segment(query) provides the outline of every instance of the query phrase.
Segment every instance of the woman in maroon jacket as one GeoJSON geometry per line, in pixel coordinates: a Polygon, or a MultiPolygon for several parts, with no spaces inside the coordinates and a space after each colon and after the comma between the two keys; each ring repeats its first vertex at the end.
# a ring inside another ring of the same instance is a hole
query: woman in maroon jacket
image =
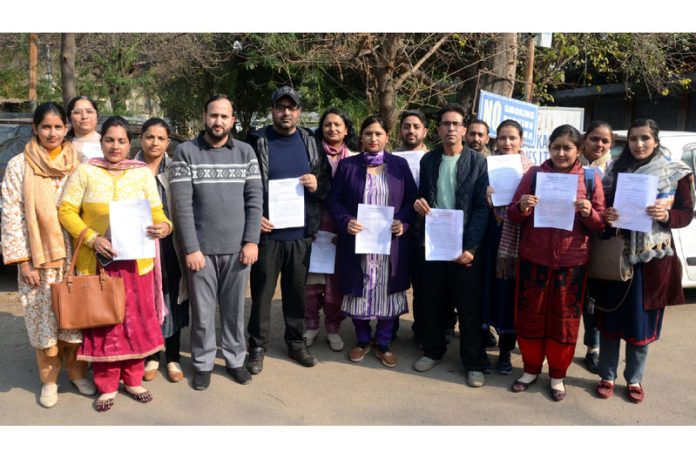
{"type": "MultiPolygon", "coordinates": [[[[636,404],[643,400],[644,394],[641,382],[647,358],[648,345],[659,338],[663,319],[665,305],[685,303],[681,282],[682,275],[680,262],[674,252],[671,229],[685,227],[691,222],[693,215],[693,198],[691,190],[692,171],[681,161],[672,161],[664,157],[659,141],[659,128],[653,120],[643,119],[633,122],[628,132],[628,141],[619,157],[611,164],[603,181],[607,190],[607,201],[610,206],[614,201],[616,180],[619,173],[633,173],[653,175],[659,177],[657,201],[646,208],[646,212],[653,220],[651,233],[620,231],[629,249],[629,260],[633,266],[633,279],[627,282],[594,280],[590,283],[597,310],[597,325],[600,331],[600,345],[599,372],[601,379],[596,389],[598,396],[606,399],[613,395],[619,357],[621,339],[626,341],[626,366],[623,374],[627,382],[627,398],[636,404]]],[[[604,218],[607,224],[615,222],[619,215],[615,208],[611,207],[606,210],[604,218]]]]}
{"type": "Polygon", "coordinates": [[[524,176],[508,209],[508,218],[522,226],[518,265],[515,326],[524,366],[524,373],[512,386],[512,392],[526,391],[532,383],[536,382],[541,371],[544,358],[548,361],[551,380],[550,393],[553,401],[561,401],[566,395],[563,381],[574,354],[585,293],[586,275],[586,265],[588,258],[588,239],[590,232],[603,229],[604,193],[598,174],[593,177],[593,190],[588,193],[585,174],[578,158],[582,141],[580,132],[569,124],[555,128],[549,139],[550,158],[540,166],[530,169],[524,176]],[[553,228],[536,228],[534,222],[534,208],[540,199],[535,194],[536,177],[538,172],[575,174],[578,181],[576,200],[576,210],[572,231],[553,228]]]}

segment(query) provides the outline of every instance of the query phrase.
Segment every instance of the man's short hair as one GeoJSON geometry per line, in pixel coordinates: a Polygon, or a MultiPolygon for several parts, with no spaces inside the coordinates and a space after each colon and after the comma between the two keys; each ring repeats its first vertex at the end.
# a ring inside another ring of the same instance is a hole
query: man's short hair
{"type": "Polygon", "coordinates": [[[487,123],[484,121],[478,118],[475,117],[470,119],[466,122],[466,127],[468,131],[470,125],[476,124],[480,124],[483,125],[486,129],[486,133],[488,134],[490,133],[490,129],[487,123]]]}
{"type": "Polygon", "coordinates": [[[437,113],[437,123],[439,124],[442,119],[442,116],[446,113],[451,112],[455,112],[461,115],[463,120],[466,119],[466,113],[464,108],[458,104],[454,103],[452,104],[447,104],[442,107],[437,113]]]}
{"type": "Polygon", "coordinates": [[[221,99],[228,100],[232,106],[232,107],[234,111],[234,108],[232,100],[230,100],[228,96],[224,94],[216,94],[212,96],[205,102],[204,107],[204,112],[208,113],[207,112],[208,107],[210,103],[214,102],[221,99]]]}
{"type": "Polygon", "coordinates": [[[417,117],[421,122],[424,126],[427,126],[427,122],[425,114],[420,110],[414,109],[410,110],[406,110],[401,113],[400,118],[400,123],[398,124],[402,125],[406,118],[413,116],[417,117]]]}

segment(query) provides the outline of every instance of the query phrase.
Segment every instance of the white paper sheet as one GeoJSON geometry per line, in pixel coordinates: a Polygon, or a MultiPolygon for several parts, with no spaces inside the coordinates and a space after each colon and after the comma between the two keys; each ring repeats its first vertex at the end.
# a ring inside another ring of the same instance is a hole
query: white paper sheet
{"type": "Polygon", "coordinates": [[[425,220],[425,256],[427,261],[451,261],[457,258],[462,254],[463,226],[463,210],[431,209],[425,220]]]}
{"type": "Polygon", "coordinates": [[[499,206],[508,205],[512,200],[523,174],[523,169],[520,154],[511,154],[509,155],[492,155],[487,157],[489,182],[494,191],[491,197],[494,206],[499,206]]]}
{"type": "Polygon", "coordinates": [[[335,269],[336,247],[332,240],[336,237],[336,234],[329,232],[319,230],[316,235],[316,239],[312,242],[309,271],[311,273],[316,273],[333,274],[335,269]]]}
{"type": "Polygon", "coordinates": [[[391,238],[391,227],[394,217],[394,207],[363,204],[358,204],[357,221],[363,226],[362,231],[356,235],[355,246],[355,254],[390,254],[391,238]]]}
{"type": "Polygon", "coordinates": [[[613,207],[617,209],[619,217],[612,225],[619,228],[643,232],[651,232],[653,221],[646,212],[646,206],[654,205],[657,197],[658,177],[652,175],[648,175],[633,173],[619,173],[617,180],[615,197],[613,207]]]}
{"type": "Polygon", "coordinates": [[[113,260],[129,260],[151,258],[155,258],[155,241],[147,236],[146,228],[153,224],[150,204],[149,200],[125,200],[109,202],[111,244],[117,255],[113,260]]]}
{"type": "Polygon", "coordinates": [[[399,151],[393,152],[394,155],[402,157],[407,160],[410,169],[416,183],[417,188],[419,185],[420,161],[426,151],[419,150],[415,150],[413,151],[399,151]]]}
{"type": "Polygon", "coordinates": [[[304,187],[299,180],[299,178],[289,178],[287,179],[269,180],[269,188],[268,195],[269,219],[276,229],[299,227],[303,227],[305,223],[304,204],[304,187]]]}
{"type": "Polygon", "coordinates": [[[82,148],[82,152],[84,157],[88,159],[95,158],[103,158],[103,152],[99,143],[83,143],[82,148]]]}
{"type": "Polygon", "coordinates": [[[538,202],[534,209],[534,226],[538,228],[548,227],[568,230],[572,232],[575,214],[575,204],[577,192],[577,175],[565,173],[547,173],[539,172],[536,176],[536,189],[535,194],[538,198],[538,202]]]}

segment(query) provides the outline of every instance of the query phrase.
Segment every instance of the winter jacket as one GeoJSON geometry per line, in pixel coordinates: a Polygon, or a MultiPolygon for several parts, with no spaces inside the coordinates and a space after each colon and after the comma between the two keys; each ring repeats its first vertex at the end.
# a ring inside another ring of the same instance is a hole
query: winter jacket
{"type": "MultiPolygon", "coordinates": [[[[556,173],[550,158],[540,166],[533,167],[526,172],[521,181],[511,203],[508,208],[508,217],[512,222],[520,224],[522,228],[519,252],[520,257],[537,264],[552,268],[580,266],[587,263],[589,251],[588,244],[590,232],[604,230],[603,214],[605,207],[605,198],[600,176],[595,171],[594,188],[591,198],[592,208],[589,217],[584,217],[576,210],[575,218],[572,231],[553,228],[534,228],[534,208],[529,209],[524,214],[520,209],[520,202],[522,195],[529,195],[535,193],[532,187],[537,172],[556,173]]],[[[578,180],[576,199],[588,199],[582,164],[577,160],[568,173],[576,175],[578,180]]]]}
{"type": "MultiPolygon", "coordinates": [[[[489,208],[485,198],[486,190],[489,184],[486,159],[478,152],[466,146],[457,161],[457,175],[455,195],[455,209],[463,210],[464,218],[463,251],[469,251],[474,255],[484,236],[488,220],[489,208]]],[[[424,198],[430,207],[434,209],[437,196],[437,187],[440,166],[444,152],[441,145],[423,156],[420,162],[420,175],[419,198],[424,198]]]]}
{"type": "MultiPolygon", "coordinates": [[[[309,192],[305,187],[305,237],[310,237],[315,235],[319,227],[321,219],[321,204],[327,197],[331,187],[331,167],[325,154],[317,148],[317,144],[311,132],[301,127],[297,127],[305,145],[311,173],[317,178],[317,188],[315,192],[309,192]]],[[[269,156],[267,134],[273,127],[269,125],[259,130],[249,133],[247,140],[257,154],[263,189],[263,216],[268,219],[268,186],[269,156]]],[[[261,241],[265,240],[268,235],[261,233],[261,241]]]]}

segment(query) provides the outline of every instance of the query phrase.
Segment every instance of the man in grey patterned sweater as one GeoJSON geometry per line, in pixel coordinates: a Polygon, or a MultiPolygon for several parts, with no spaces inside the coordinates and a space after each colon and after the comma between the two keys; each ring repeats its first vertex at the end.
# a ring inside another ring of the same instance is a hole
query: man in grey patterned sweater
{"type": "Polygon", "coordinates": [[[204,390],[209,386],[216,352],[215,319],[216,303],[220,306],[222,351],[227,371],[236,382],[245,385],[251,381],[251,375],[243,365],[246,352],[246,341],[244,333],[244,292],[251,266],[257,260],[263,202],[263,194],[257,159],[253,149],[246,143],[233,139],[230,134],[235,121],[232,102],[225,95],[215,95],[206,102],[204,116],[205,130],[195,139],[178,145],[169,169],[173,221],[178,233],[178,242],[185,257],[192,314],[191,341],[192,362],[195,372],[192,385],[195,390],[204,390]]]}

